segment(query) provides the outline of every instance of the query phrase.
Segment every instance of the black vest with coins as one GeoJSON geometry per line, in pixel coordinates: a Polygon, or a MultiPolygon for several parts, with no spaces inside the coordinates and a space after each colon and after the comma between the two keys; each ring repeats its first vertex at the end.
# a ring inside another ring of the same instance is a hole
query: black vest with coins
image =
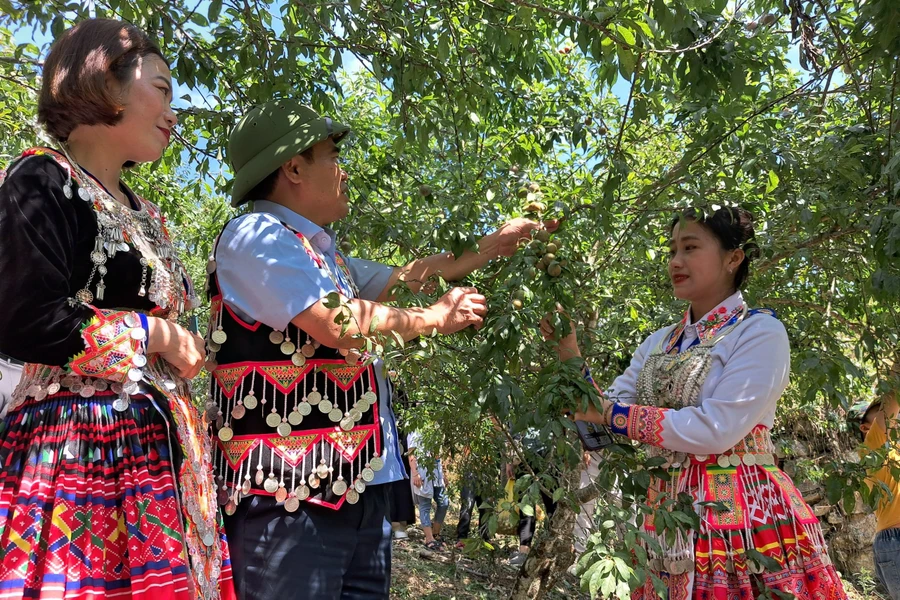
{"type": "MultiPolygon", "coordinates": [[[[208,357],[207,368],[212,375],[207,411],[215,422],[215,464],[218,501],[227,514],[233,514],[240,500],[252,494],[272,496],[290,512],[297,511],[303,501],[338,510],[346,502],[355,504],[384,463],[381,457],[384,445],[380,422],[378,388],[372,363],[355,351],[338,350],[321,345],[292,323],[280,332],[259,322],[247,322],[223,302],[216,274],[215,257],[208,262],[208,291],[211,304],[207,344],[208,357]]],[[[300,240],[310,258],[346,297],[356,297],[358,292],[340,253],[335,256],[338,267],[335,271],[302,234],[284,224],[300,240]]]]}

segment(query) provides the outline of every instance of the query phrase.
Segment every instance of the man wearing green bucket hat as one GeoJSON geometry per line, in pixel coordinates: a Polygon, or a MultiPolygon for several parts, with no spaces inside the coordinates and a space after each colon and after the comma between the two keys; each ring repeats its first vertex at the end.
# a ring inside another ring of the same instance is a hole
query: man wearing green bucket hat
{"type": "Polygon", "coordinates": [[[363,353],[361,334],[393,332],[408,340],[434,331],[448,335],[469,326],[481,327],[487,301],[473,288],[453,288],[431,307],[403,309],[384,305],[398,280],[416,290],[434,273],[454,282],[499,256],[515,253],[519,240],[545,224],[523,219],[513,220],[479,241],[479,252],[437,254],[398,268],[343,255],[335,247],[335,235],[328,225],[348,215],[347,174],[338,166],[339,143],[350,129],[293,100],[277,100],[253,109],[239,121],[230,137],[228,156],[235,174],[232,205],[253,201],[252,211],[228,222],[218,239],[208,266],[211,305],[208,344],[212,380],[208,415],[216,421],[217,500],[223,506],[238,594],[243,599],[369,599],[389,597],[391,550],[387,484],[407,477],[401,462],[392,403],[392,385],[379,358],[363,353]]]}

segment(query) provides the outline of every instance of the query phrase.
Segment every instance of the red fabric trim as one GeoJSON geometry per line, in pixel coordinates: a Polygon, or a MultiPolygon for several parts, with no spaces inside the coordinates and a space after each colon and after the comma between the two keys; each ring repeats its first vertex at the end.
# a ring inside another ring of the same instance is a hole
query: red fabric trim
{"type": "MultiPolygon", "coordinates": [[[[220,293],[210,298],[211,306],[215,306],[215,302],[219,302],[226,309],[234,320],[242,327],[252,332],[256,332],[263,324],[261,321],[257,321],[254,325],[249,324],[241,318],[235,313],[224,299],[221,293],[220,293]]],[[[216,278],[216,285],[218,289],[221,289],[218,282],[218,277],[216,273],[212,276],[216,278]]],[[[211,312],[211,319],[212,317],[212,310],[211,312]]]]}

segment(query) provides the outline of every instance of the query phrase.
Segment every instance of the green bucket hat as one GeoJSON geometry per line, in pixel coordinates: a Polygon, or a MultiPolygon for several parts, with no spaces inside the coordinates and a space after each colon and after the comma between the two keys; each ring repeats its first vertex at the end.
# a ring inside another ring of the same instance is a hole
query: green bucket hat
{"type": "Polygon", "coordinates": [[[242,117],[229,136],[228,151],[229,161],[235,174],[232,192],[232,206],[237,207],[252,198],[244,198],[253,188],[290,158],[308,149],[331,136],[337,144],[350,130],[348,126],[338,123],[327,117],[322,117],[312,109],[295,100],[284,99],[269,102],[254,108],[242,117]]]}

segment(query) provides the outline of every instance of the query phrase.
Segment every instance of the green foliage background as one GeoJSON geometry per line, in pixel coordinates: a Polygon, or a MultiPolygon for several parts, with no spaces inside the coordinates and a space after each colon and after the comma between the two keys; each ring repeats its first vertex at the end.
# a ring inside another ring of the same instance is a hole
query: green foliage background
{"type": "MultiPolygon", "coordinates": [[[[568,262],[560,278],[528,274],[535,257],[524,251],[469,278],[490,299],[490,315],[483,330],[384,350],[414,403],[403,415],[450,455],[471,448],[462,466],[493,482],[494,457],[511,446],[491,425],[490,416],[512,425],[513,434],[535,429],[545,457],[527,456],[543,479],[524,478],[519,485],[534,497],[540,485],[563,499],[580,455],[560,410],[591,398],[574,365],[559,365],[536,331],[539,318],[559,303],[577,317],[595,379],[607,384],[627,365],[631,353],[648,333],[677,319],[685,307],[672,298],[665,273],[667,223],[675,207],[741,204],[755,213],[762,258],[755,264],[747,293],[751,305],[775,307],[790,332],[793,351],[793,382],[779,409],[782,429],[804,421],[830,440],[842,437],[843,409],[858,398],[871,396],[898,350],[900,280],[900,108],[897,104],[900,51],[900,5],[894,0],[533,0],[277,2],[258,0],[98,0],[91,4],[0,0],[0,159],[5,162],[40,139],[33,120],[45,47],[17,39],[45,40],[89,14],[127,19],[157,36],[186,95],[179,101],[179,138],[160,161],[129,172],[129,182],[166,211],[198,282],[214,236],[231,213],[226,202],[230,173],[222,166],[228,130],[243,110],[274,97],[295,96],[351,125],[356,133],[345,154],[354,198],[353,214],[337,227],[356,255],[398,264],[441,250],[461,251],[505,219],[522,214],[521,187],[538,182],[549,217],[565,219],[555,241],[568,262]],[[516,294],[525,300],[521,311],[510,304],[516,294]]],[[[584,585],[622,596],[635,579],[617,534],[597,536],[584,585]]],[[[641,456],[625,446],[604,465],[604,482],[625,481],[623,494],[638,504],[647,480],[641,456]]],[[[825,446],[808,473],[826,479],[833,501],[860,488],[860,473],[825,446]]],[[[407,302],[431,303],[441,287],[433,295],[405,296],[407,302]]],[[[612,504],[604,508],[609,518],[622,521],[612,504]]]]}

